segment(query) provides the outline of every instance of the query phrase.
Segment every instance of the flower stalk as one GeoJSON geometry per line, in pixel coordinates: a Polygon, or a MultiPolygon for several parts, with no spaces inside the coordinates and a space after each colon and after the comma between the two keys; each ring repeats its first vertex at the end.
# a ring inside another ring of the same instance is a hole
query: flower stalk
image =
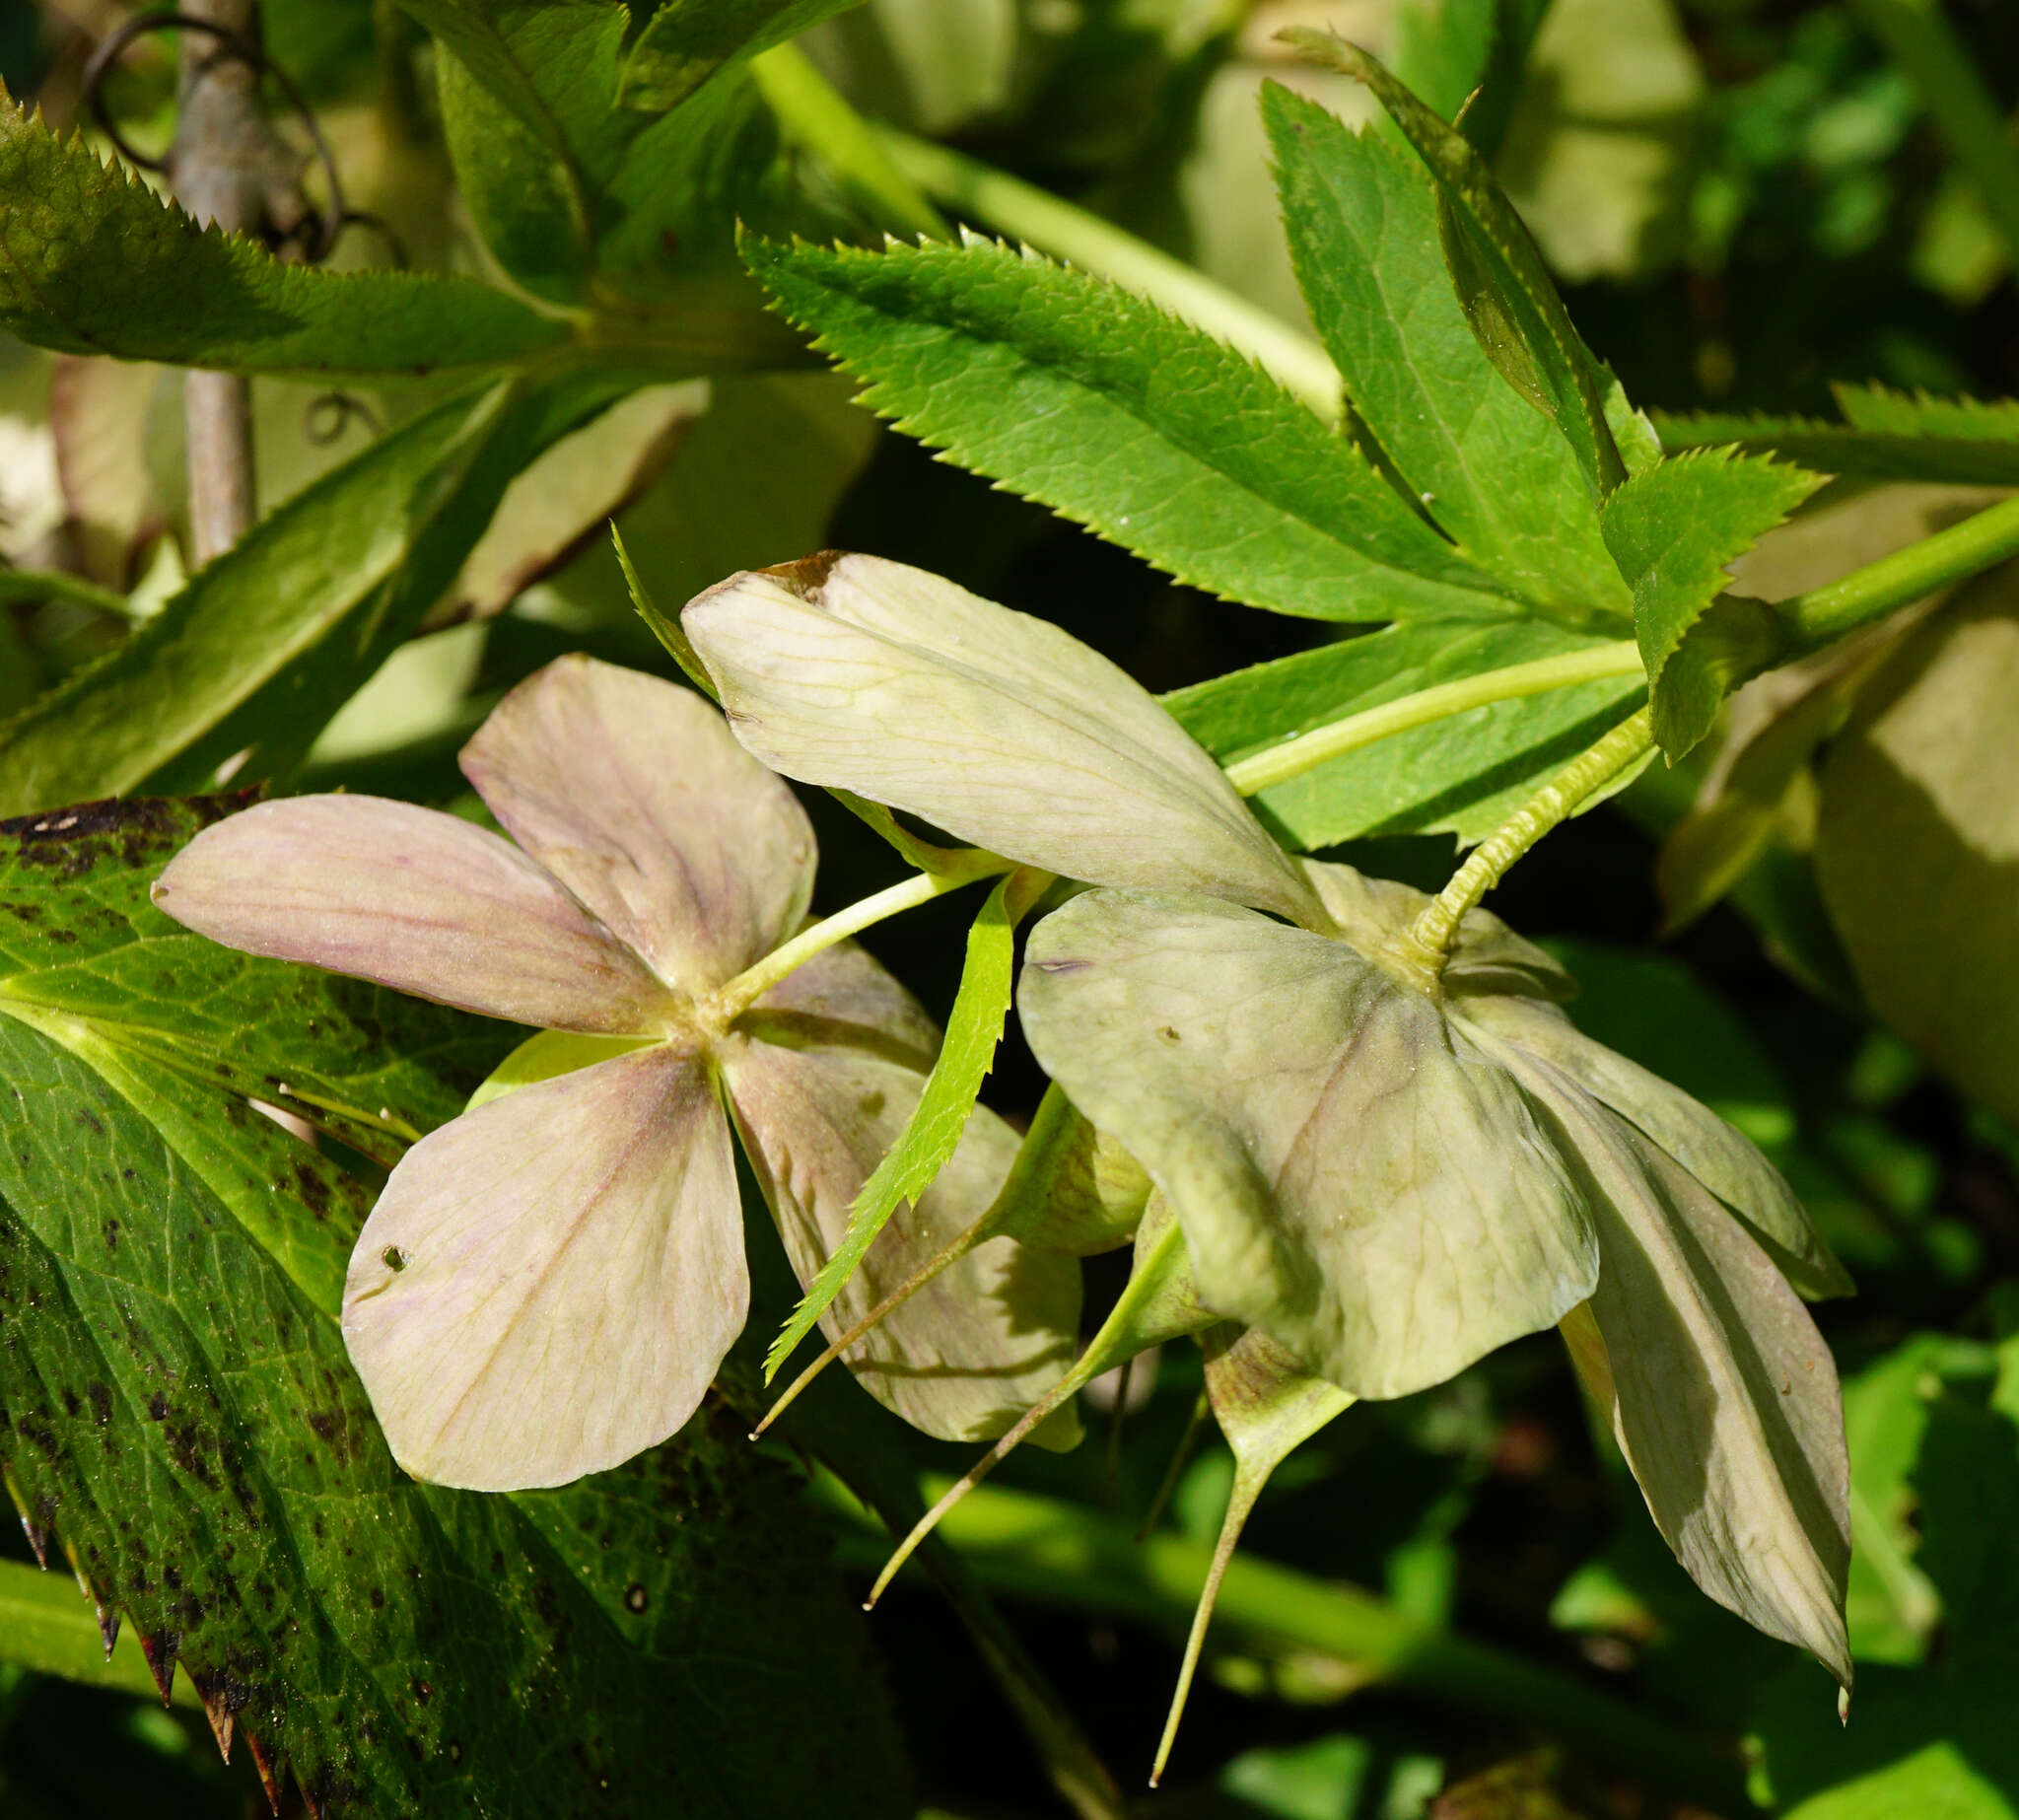
{"type": "Polygon", "coordinates": [[[710,1021],[725,1027],[766,993],[818,954],[873,925],[981,878],[1011,870],[1010,864],[990,857],[974,870],[958,870],[940,874],[916,874],[813,924],[718,989],[708,1000],[706,1015],[710,1021]]]}
{"type": "Polygon", "coordinates": [[[1643,706],[1561,771],[1493,834],[1480,843],[1433,901],[1405,932],[1390,953],[1419,985],[1434,998],[1460,922],[1505,875],[1515,862],[1600,791],[1643,760],[1653,748],[1651,711],[1643,706]]]}

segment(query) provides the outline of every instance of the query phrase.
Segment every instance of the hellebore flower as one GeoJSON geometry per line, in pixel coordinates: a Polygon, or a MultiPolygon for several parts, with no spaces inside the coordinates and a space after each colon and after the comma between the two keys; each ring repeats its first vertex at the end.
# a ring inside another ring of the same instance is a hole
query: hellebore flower
{"type": "Polygon", "coordinates": [[[1180,1223],[1200,1303],[1274,1340],[1300,1369],[1354,1397],[1392,1398],[1442,1381],[1508,1340],[1558,1324],[1617,1433],[1662,1533],[1701,1587],[1766,1632],[1808,1647],[1846,1684],[1847,1474],[1838,1383],[1829,1352],[1798,1298],[1849,1287],[1785,1183],[1752,1145],[1694,1099],[1579,1033],[1557,1006],[1575,985],[1548,955],[1479,909],[1464,916],[1434,983],[1397,945],[1431,900],[1406,887],[1283,855],[1201,752],[1139,685],[1065,634],[922,573],[855,555],[728,581],[690,603],[682,619],[743,742],[779,770],[909,810],[1001,854],[1097,886],[1048,915],[1030,934],[1017,1007],[1032,1051],[1078,1109],[1141,1162],[1180,1223]]]}
{"type": "Polygon", "coordinates": [[[1089,1118],[1132,1151],[1170,1202],[1186,1233],[1201,1301],[1274,1337],[1315,1373],[1358,1397],[1395,1397],[1439,1381],[1507,1340],[1560,1321],[1672,1549],[1703,1590],[1767,1633],[1811,1649],[1847,1687],[1850,1673],[1842,1610],[1848,1557],[1847,1465],[1835,1365],[1791,1284],[1818,1295],[1848,1286],[1783,1180],[1748,1141],[1687,1095],[1580,1034],[1554,1003],[1570,985],[1552,960],[1480,910],[1465,918],[1436,1001],[1382,959],[1429,898],[1343,867],[1308,864],[1343,935],[1330,941],[1203,896],[1095,890],[1076,898],[1033,931],[1017,1003],[1032,1051],[1089,1118]]]}
{"type": "MultiPolygon", "coordinates": [[[[843,1232],[854,1198],[917,1102],[939,1034],[909,994],[858,947],[829,946],[743,1008],[719,990],[793,935],[805,919],[816,858],[812,829],[789,789],[739,747],[708,702],[667,682],[584,659],[561,659],[511,692],[460,754],[463,771],[513,840],[445,813],[371,797],[328,796],[267,802],[203,831],[164,871],[155,901],[184,925],[234,947],[363,977],[465,1010],[541,1027],[457,1118],[421,1140],[397,1165],[357,1242],[345,1290],[342,1332],[396,1459],[416,1477],[483,1491],[553,1485],[614,1465],[682,1427],[746,1319],[748,1286],[730,1124],[733,1121],[799,1276],[809,1281],[843,1232]]],[[[867,1389],[918,1427],[948,1439],[995,1435],[1058,1379],[1073,1356],[1078,1272],[1004,1240],[981,1248],[846,1357],[867,1389]]],[[[888,1226],[829,1317],[840,1329],[988,1205],[1007,1175],[1018,1142],[1007,1124],[977,1107],[952,1159],[910,1215],[888,1226]]]]}

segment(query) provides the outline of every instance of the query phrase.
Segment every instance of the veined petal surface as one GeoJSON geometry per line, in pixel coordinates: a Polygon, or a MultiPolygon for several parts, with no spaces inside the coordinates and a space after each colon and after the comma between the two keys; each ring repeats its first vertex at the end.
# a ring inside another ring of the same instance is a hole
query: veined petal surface
{"type": "Polygon", "coordinates": [[[1018,995],[1024,1031],[1040,1062],[1091,1120],[1125,1144],[1168,1197],[1184,1227],[1202,1297],[1211,1308],[1268,1332],[1341,1388],[1364,1397],[1395,1397],[1443,1380],[1505,1341],[1550,1326],[1590,1295],[1597,1278],[1597,1249],[1584,1200],[1511,1077],[1445,1021],[1428,999],[1398,985],[1346,945],[1200,897],[1094,890],[1057,910],[1033,931],[1018,995]]]}
{"type": "Polygon", "coordinates": [[[1852,1677],[1843,1609],[1849,1559],[1849,1476],[1839,1383],[1829,1349],[1780,1270],[1692,1175],[1552,1065],[1506,1047],[1500,1052],[1558,1123],[1591,1186],[1603,1262],[1589,1311],[1603,1344],[1606,1372],[1585,1371],[1600,1395],[1609,1377],[1615,1430],[1655,1520],[1683,1567],[1706,1593],[1766,1633],[1811,1650],[1847,1689],[1852,1677]]]}
{"type": "Polygon", "coordinates": [[[789,1047],[843,1046],[870,1050],[924,1074],[932,1068],[941,1041],[938,1026],[910,992],[860,945],[848,940],[818,953],[761,996],[737,1026],[789,1047]]]}
{"type": "Polygon", "coordinates": [[[1682,1089],[1584,1034],[1558,1008],[1508,997],[1474,1000],[1454,995],[1449,1010],[1458,1022],[1489,1031],[1552,1064],[1672,1157],[1737,1214],[1798,1291],[1814,1299],[1851,1294],[1855,1286],[1783,1177],[1749,1139],[1682,1089]]]}
{"type": "Polygon", "coordinates": [[[1323,920],[1308,882],[1260,825],[1205,751],[1124,671],[1056,626],[996,604],[922,570],[866,556],[844,555],[734,577],[688,603],[682,622],[718,684],[738,739],[776,770],[810,783],[839,787],[919,815],[958,837],[1045,870],[1091,882],[1198,890],[1312,924],[1323,920]]]}
{"type": "Polygon", "coordinates": [[[673,1434],[692,1414],[744,1321],[748,1296],[741,1218],[728,1121],[702,1059],[662,1043],[523,1088],[439,1128],[401,1159],[361,1233],[346,1283],[342,1332],[397,1461],[418,1479],[492,1492],[556,1485],[617,1464],[673,1434]]]}
{"type": "MultiPolygon", "coordinates": [[[[978,1440],[997,1437],[1058,1381],[1073,1361],[1078,1328],[1079,1264],[1000,1237],[979,1247],[895,1310],[843,1358],[867,1390],[921,1431],[945,1439],[978,1440]]],[[[923,1074],[872,1052],[849,1046],[788,1047],[731,1037],[721,1051],[731,1103],[791,1261],[802,1284],[809,1283],[846,1232],[850,1209],[876,1164],[900,1134],[924,1086],[923,1074]]],[[[1007,1176],[1018,1145],[1014,1132],[985,1107],[975,1108],[955,1154],[913,1208],[896,1213],[819,1321],[830,1338],[838,1337],[989,1208],[1007,1176]]]]}
{"type": "Polygon", "coordinates": [[[344,795],[296,798],[256,805],[202,831],[172,861],[152,889],[155,903],[176,921],[228,946],[368,979],[461,1009],[525,1024],[603,1034],[651,1033],[662,1027],[676,1001],[635,953],[510,842],[456,817],[390,800],[344,795]]]}
{"type": "Polygon", "coordinates": [[[750,965],[793,931],[806,912],[816,863],[811,825],[788,786],[740,747],[717,709],[693,691],[634,670],[572,655],[550,664],[508,694],[460,753],[464,774],[511,835],[668,981],[691,995],[703,993],[750,965]]]}

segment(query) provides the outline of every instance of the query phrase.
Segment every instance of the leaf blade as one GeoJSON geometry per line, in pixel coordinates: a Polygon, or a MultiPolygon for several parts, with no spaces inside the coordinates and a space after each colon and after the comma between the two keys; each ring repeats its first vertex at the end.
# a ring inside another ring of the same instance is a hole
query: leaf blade
{"type": "Polygon", "coordinates": [[[1650,683],[1656,737],[1673,763],[1706,735],[1726,693],[1779,656],[1787,637],[1778,617],[1762,602],[1726,594],[1726,568],[1822,485],[1822,475],[1757,457],[1716,450],[1672,458],[1632,477],[1607,500],[1603,517],[1607,540],[1634,593],[1636,635],[1650,683]]]}
{"type": "Polygon", "coordinates": [[[199,226],[126,171],[103,164],[80,137],[62,141],[0,90],[0,327],[28,341],[60,351],[258,374],[358,377],[514,364],[568,341],[573,329],[493,287],[455,276],[394,272],[333,273],[277,260],[247,240],[199,226]]]}
{"type": "Polygon", "coordinates": [[[1427,107],[1366,51],[1329,32],[1295,27],[1282,35],[1295,48],[1367,84],[1423,160],[1439,189],[1440,237],[1480,341],[1504,376],[1555,421],[1577,452],[1589,488],[1602,500],[1628,473],[1607,419],[1605,379],[1569,318],[1539,250],[1474,145],[1427,107]]]}
{"type": "Polygon", "coordinates": [[[901,1201],[916,1201],[954,1154],[1000,1043],[1011,996],[1014,929],[1030,905],[1029,875],[1011,874],[997,882],[969,931],[960,982],[942,1041],[923,1092],[903,1132],[865,1184],[850,1211],[846,1238],[832,1252],[765,1355],[764,1373],[769,1382],[848,1282],[901,1201]]]}
{"type": "Polygon", "coordinates": [[[1217,342],[1121,290],[976,238],[962,247],[893,245],[885,254],[777,245],[744,237],[744,257],[787,314],[867,385],[862,398],[908,432],[1205,590],[1287,613],[1343,620],[1401,617],[1443,609],[1519,613],[1490,579],[1460,557],[1346,445],[1270,380],[1217,342]]]}
{"type": "Polygon", "coordinates": [[[275,775],[297,763],[322,725],[414,628],[481,536],[514,471],[626,382],[592,377],[547,389],[509,382],[450,400],[410,422],[278,509],[119,646],[0,726],[0,813],[16,813],[152,787],[208,789],[220,763],[246,750],[250,776],[275,775]]]}
{"type": "Polygon", "coordinates": [[[1550,617],[1576,629],[1629,616],[1631,600],[1607,550],[1572,449],[1555,427],[1506,385],[1478,343],[1436,250],[1434,187],[1381,137],[1352,130],[1326,109],[1273,83],[1264,88],[1263,112],[1276,158],[1278,188],[1300,287],[1356,408],[1433,517],[1476,561],[1550,617]]]}

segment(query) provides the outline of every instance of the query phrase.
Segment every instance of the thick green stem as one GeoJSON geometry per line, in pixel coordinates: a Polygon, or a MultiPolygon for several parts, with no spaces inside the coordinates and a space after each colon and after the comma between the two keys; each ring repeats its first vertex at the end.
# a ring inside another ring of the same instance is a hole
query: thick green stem
{"type": "Polygon", "coordinates": [[[712,994],[708,1008],[712,1020],[726,1023],[750,1007],[762,995],[819,953],[867,928],[990,874],[1010,869],[1006,862],[977,871],[915,875],[813,924],[712,994]]]}
{"type": "Polygon", "coordinates": [[[1482,706],[1586,682],[1643,674],[1638,646],[1632,640],[1609,643],[1562,656],[1497,669],[1426,689],[1336,721],[1225,766],[1226,775],[1240,794],[1251,796],[1301,775],[1333,759],[1406,731],[1482,706]]]}
{"type": "Polygon", "coordinates": [[[1474,850],[1446,886],[1401,938],[1395,956],[1434,996],[1460,921],[1525,853],[1597,792],[1638,762],[1652,749],[1651,713],[1644,706],[1572,761],[1474,850]]]}
{"type": "Polygon", "coordinates": [[[815,153],[839,181],[885,226],[898,231],[946,239],[950,228],[911,176],[889,155],[875,129],[859,114],[796,43],[788,42],[766,51],[751,61],[751,73],[786,136],[815,153]]]}
{"type": "Polygon", "coordinates": [[[893,165],[949,209],[1138,293],[1252,357],[1285,386],[1329,420],[1338,417],[1343,399],[1340,378],[1323,350],[1308,337],[1186,264],[1086,210],[947,148],[878,126],[874,130],[893,165]]]}
{"type": "Polygon", "coordinates": [[[2008,259],[2019,269],[2019,154],[1999,105],[1947,23],[1938,0],[1853,0],[1853,8],[1917,89],[1934,127],[1976,190],[2004,243],[2008,259]]]}
{"type": "Polygon", "coordinates": [[[1833,582],[1775,604],[1803,649],[1816,649],[1871,620],[2019,554],[2019,497],[1991,506],[1977,515],[1833,582]]]}
{"type": "MultiPolygon", "coordinates": [[[[1715,1741],[1672,1729],[1632,1705],[1544,1663],[1443,1631],[1353,1586],[1322,1580],[1249,1556],[1238,1556],[1226,1567],[1216,1611],[1220,1627],[1253,1643],[1287,1645],[1341,1660],[1368,1681],[1388,1682],[1502,1722],[1536,1726],[1591,1759],[1729,1815],[1750,1812],[1738,1758],[1715,1741]]],[[[1188,1629],[1213,1563],[1212,1547],[1164,1532],[1138,1546],[1125,1525],[1076,1505],[1021,1492],[982,1486],[946,1514],[940,1532],[979,1582],[996,1591],[1036,1602],[1140,1620],[1180,1635],[1188,1629]]],[[[854,1568],[870,1569],[886,1545],[870,1517],[843,1538],[843,1557],[854,1568]]]]}

